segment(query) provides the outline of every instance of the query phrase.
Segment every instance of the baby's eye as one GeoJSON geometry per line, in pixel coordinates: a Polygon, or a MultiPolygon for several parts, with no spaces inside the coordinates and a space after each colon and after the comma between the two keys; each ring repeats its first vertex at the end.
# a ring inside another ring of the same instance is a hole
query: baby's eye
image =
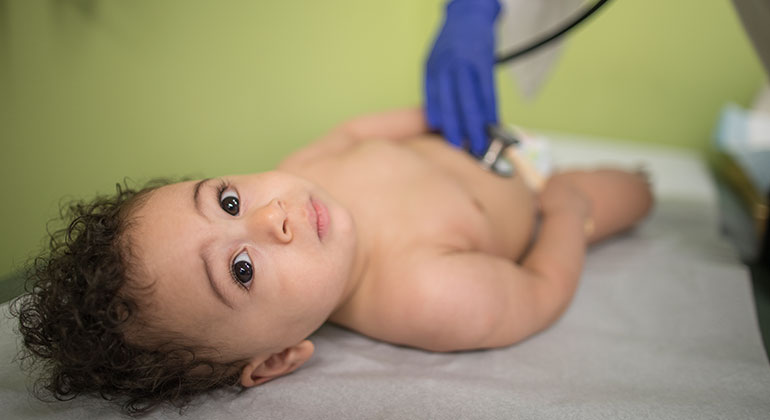
{"type": "Polygon", "coordinates": [[[253,277],[253,273],[252,264],[248,254],[245,250],[237,256],[233,262],[232,267],[232,272],[234,280],[240,285],[248,287],[253,277]]]}
{"type": "Polygon", "coordinates": [[[239,199],[238,195],[235,191],[231,189],[227,189],[220,193],[219,199],[220,203],[220,207],[229,214],[234,216],[238,215],[239,211],[239,199]]]}

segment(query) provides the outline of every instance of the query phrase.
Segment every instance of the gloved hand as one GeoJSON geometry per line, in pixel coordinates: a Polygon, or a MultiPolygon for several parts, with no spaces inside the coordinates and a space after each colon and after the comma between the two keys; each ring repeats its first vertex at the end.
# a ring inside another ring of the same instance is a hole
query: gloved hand
{"type": "Polygon", "coordinates": [[[450,143],[458,147],[469,148],[472,154],[479,157],[486,151],[489,141],[486,131],[486,124],[497,124],[496,98],[493,73],[495,40],[494,35],[494,23],[500,9],[499,0],[453,0],[447,5],[444,25],[435,41],[426,65],[425,80],[426,107],[428,124],[432,129],[441,131],[450,143]]]}

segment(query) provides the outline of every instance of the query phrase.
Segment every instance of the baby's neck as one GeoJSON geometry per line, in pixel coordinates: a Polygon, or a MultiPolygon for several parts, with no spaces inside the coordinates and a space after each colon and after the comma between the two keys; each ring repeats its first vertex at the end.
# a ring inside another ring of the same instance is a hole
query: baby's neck
{"type": "Polygon", "coordinates": [[[348,278],[344,280],[346,284],[340,299],[329,317],[329,321],[336,322],[340,319],[349,316],[355,305],[355,299],[369,270],[371,252],[371,248],[369,238],[362,230],[355,229],[356,240],[355,253],[348,278]]]}

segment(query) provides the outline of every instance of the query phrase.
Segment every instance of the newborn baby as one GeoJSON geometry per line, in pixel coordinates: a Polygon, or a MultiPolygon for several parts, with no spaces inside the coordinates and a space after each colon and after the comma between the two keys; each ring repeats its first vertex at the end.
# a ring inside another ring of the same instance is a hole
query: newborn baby
{"type": "Polygon", "coordinates": [[[294,371],[312,356],[315,347],[307,338],[327,320],[378,340],[434,351],[454,351],[509,346],[551,325],[564,311],[575,292],[588,244],[631,227],[649,211],[653,200],[644,175],[616,170],[559,172],[549,178],[542,192],[531,191],[520,176],[505,179],[481,168],[477,160],[428,133],[421,109],[409,109],[363,117],[349,122],[284,160],[275,171],[184,182],[136,191],[119,189],[117,196],[74,205],[72,225],[55,236],[51,252],[30,272],[36,287],[14,303],[29,354],[44,362],[48,390],[61,397],[93,392],[123,398],[129,412],[143,411],[165,400],[181,406],[198,392],[225,384],[257,385],[294,371]]]}

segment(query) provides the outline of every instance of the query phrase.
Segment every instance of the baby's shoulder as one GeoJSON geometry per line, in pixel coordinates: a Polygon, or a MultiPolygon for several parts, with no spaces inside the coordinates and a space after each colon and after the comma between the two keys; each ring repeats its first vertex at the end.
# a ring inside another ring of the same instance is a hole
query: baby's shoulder
{"type": "Polygon", "coordinates": [[[331,318],[331,321],[374,338],[393,343],[439,351],[447,349],[432,347],[441,342],[435,334],[443,334],[449,325],[456,335],[462,332],[454,328],[463,328],[464,322],[452,321],[457,310],[456,301],[462,298],[463,292],[462,288],[453,288],[451,279],[444,278],[443,270],[435,270],[445,257],[427,251],[423,253],[417,252],[413,253],[411,258],[405,258],[398,264],[372,265],[360,287],[345,309],[331,318]]]}
{"type": "Polygon", "coordinates": [[[311,164],[319,162],[345,153],[355,146],[355,142],[349,137],[332,132],[318,140],[302,147],[285,157],[279,164],[277,169],[282,170],[292,171],[304,168],[311,164]]]}

